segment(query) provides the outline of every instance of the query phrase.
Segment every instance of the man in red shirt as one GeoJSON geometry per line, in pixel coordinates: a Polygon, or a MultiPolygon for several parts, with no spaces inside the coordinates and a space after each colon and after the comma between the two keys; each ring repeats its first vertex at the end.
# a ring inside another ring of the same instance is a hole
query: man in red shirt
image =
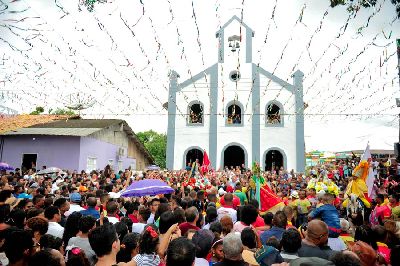
{"type": "Polygon", "coordinates": [[[180,224],[179,227],[181,231],[181,235],[184,236],[189,229],[193,229],[197,231],[201,229],[200,228],[196,226],[197,221],[199,217],[199,213],[196,207],[192,206],[185,211],[186,222],[180,224]]]}
{"type": "Polygon", "coordinates": [[[131,220],[133,223],[137,223],[139,222],[137,216],[138,216],[138,212],[139,204],[130,202],[129,201],[124,203],[124,207],[126,210],[126,216],[131,219],[131,220]]]}
{"type": "MultiPolygon", "coordinates": [[[[233,202],[232,200],[233,205],[233,209],[237,210],[237,207],[241,205],[240,202],[240,198],[234,194],[233,193],[233,188],[231,186],[227,186],[226,191],[228,193],[232,193],[233,197],[233,202]]],[[[220,198],[220,202],[221,206],[222,206],[226,207],[225,200],[223,196],[220,198]]]]}

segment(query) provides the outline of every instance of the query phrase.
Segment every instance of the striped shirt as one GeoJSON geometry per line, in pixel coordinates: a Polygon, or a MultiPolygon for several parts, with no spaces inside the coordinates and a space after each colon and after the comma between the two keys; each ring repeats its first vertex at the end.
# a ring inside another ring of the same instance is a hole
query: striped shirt
{"type": "Polygon", "coordinates": [[[133,259],[136,263],[139,266],[157,266],[159,265],[161,261],[158,255],[154,254],[140,254],[136,255],[133,259]]]}

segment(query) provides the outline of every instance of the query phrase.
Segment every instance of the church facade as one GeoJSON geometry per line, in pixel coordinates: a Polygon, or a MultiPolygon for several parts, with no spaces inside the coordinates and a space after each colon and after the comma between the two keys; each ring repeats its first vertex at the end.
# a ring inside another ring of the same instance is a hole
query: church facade
{"type": "Polygon", "coordinates": [[[257,161],[263,170],[268,170],[281,168],[303,172],[305,164],[304,122],[303,81],[303,73],[298,70],[292,74],[293,85],[267,71],[252,61],[252,40],[255,32],[234,15],[216,34],[219,44],[216,63],[185,81],[180,82],[178,73],[171,71],[169,76],[170,80],[168,106],[167,159],[167,169],[182,169],[197,159],[202,163],[205,150],[210,160],[211,167],[218,170],[226,166],[245,166],[251,168],[252,162],[257,161]]]}

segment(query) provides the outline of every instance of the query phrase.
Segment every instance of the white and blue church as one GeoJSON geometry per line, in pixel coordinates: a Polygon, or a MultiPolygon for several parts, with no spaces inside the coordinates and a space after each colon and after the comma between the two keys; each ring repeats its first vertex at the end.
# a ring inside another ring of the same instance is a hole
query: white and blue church
{"type": "Polygon", "coordinates": [[[303,74],[299,69],[292,74],[293,84],[289,83],[267,71],[252,61],[252,40],[255,34],[253,30],[240,20],[237,16],[233,16],[215,35],[219,43],[216,63],[185,81],[179,81],[179,74],[174,71],[170,71],[170,78],[168,105],[167,158],[167,168],[176,170],[183,168],[197,159],[202,163],[205,150],[211,163],[211,167],[217,170],[227,166],[245,166],[250,168],[253,161],[259,162],[262,169],[267,170],[282,168],[304,173],[305,161],[303,82],[303,74]]]}

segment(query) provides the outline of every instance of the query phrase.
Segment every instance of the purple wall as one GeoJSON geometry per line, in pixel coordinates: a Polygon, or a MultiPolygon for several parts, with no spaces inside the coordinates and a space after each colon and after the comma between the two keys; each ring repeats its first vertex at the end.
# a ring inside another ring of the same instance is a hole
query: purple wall
{"type": "Polygon", "coordinates": [[[121,160],[122,162],[123,169],[128,168],[132,164],[134,160],[129,158],[125,157],[118,159],[117,154],[120,146],[115,145],[98,140],[93,138],[87,137],[81,137],[80,144],[80,150],[79,169],[83,169],[86,170],[87,160],[88,157],[93,157],[97,158],[97,169],[103,169],[107,165],[109,160],[113,160],[114,164],[113,166],[116,171],[118,171],[118,160],[121,160]]]}
{"type": "MultiPolygon", "coordinates": [[[[110,159],[114,160],[114,169],[118,172],[118,161],[117,154],[119,146],[107,143],[93,138],[87,137],[57,136],[49,136],[37,135],[23,136],[4,136],[4,145],[2,157],[2,161],[6,162],[15,168],[20,168],[22,161],[22,154],[26,153],[38,154],[37,163],[37,169],[41,169],[43,165],[50,167],[54,166],[64,169],[81,171],[86,170],[88,157],[97,157],[97,169],[104,169],[110,159]]],[[[123,169],[127,168],[132,164],[134,160],[126,157],[118,159],[122,161],[123,169]]]]}
{"type": "Polygon", "coordinates": [[[78,170],[79,154],[79,137],[61,136],[24,135],[22,136],[4,136],[4,144],[2,156],[2,161],[6,162],[15,168],[20,168],[22,161],[22,154],[26,153],[38,154],[37,161],[37,169],[41,169],[44,164],[48,167],[58,167],[64,169],[78,170]]]}

